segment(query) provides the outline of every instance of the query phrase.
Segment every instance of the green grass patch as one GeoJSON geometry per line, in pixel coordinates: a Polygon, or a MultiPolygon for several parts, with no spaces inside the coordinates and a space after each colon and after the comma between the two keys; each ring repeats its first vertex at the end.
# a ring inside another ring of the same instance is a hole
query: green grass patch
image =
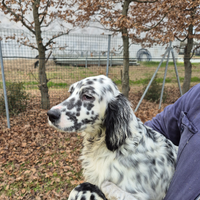
{"type": "MultiPolygon", "coordinates": [[[[191,82],[200,82],[200,78],[198,77],[192,77],[191,80],[191,82]]],[[[184,81],[184,77],[180,77],[180,81],[183,82],[184,81]]]]}
{"type": "Polygon", "coordinates": [[[198,77],[192,77],[191,80],[191,82],[200,82],[200,78],[198,77]]]}
{"type": "MultiPolygon", "coordinates": [[[[134,84],[144,84],[148,82],[149,82],[149,78],[143,78],[145,79],[140,79],[135,81],[131,81],[131,79],[129,83],[133,85],[134,84]]],[[[159,83],[163,83],[163,78],[156,78],[156,82],[159,83]]],[[[165,83],[169,83],[173,81],[172,80],[171,78],[166,78],[165,81],[165,83]]]]}
{"type": "Polygon", "coordinates": [[[50,81],[50,82],[47,83],[48,88],[49,87],[54,87],[65,88],[69,85],[66,83],[55,83],[50,81]]]}
{"type": "MultiPolygon", "coordinates": [[[[129,79],[129,83],[130,85],[139,84],[144,84],[150,79],[148,78],[143,78],[145,79],[134,80],[136,81],[130,80],[129,79]]],[[[171,83],[172,82],[172,78],[166,78],[165,81],[165,83],[171,83]]],[[[157,78],[157,82],[159,83],[163,83],[163,78],[157,78]]],[[[114,81],[116,85],[120,85],[121,84],[121,80],[118,80],[114,81]]]]}
{"type": "Polygon", "coordinates": [[[24,82],[24,85],[28,86],[31,85],[38,85],[38,82],[34,81],[27,81],[29,82],[24,82]]]}
{"type": "MultiPolygon", "coordinates": [[[[23,82],[23,85],[24,87],[29,86],[38,85],[38,82],[33,81],[29,81],[27,82],[23,82]]],[[[8,87],[14,83],[16,82],[8,82],[7,80],[6,85],[6,87],[8,87]]],[[[0,89],[3,89],[3,82],[0,82],[0,89]]]]}
{"type": "MultiPolygon", "coordinates": [[[[142,61],[138,63],[141,63],[139,64],[144,66],[147,67],[154,67],[159,65],[160,61],[142,61]]],[[[174,66],[174,64],[171,60],[169,63],[168,61],[168,66],[174,66]]],[[[184,66],[184,63],[177,63],[177,67],[180,66],[184,66]]],[[[165,67],[166,65],[166,61],[162,63],[161,66],[161,67],[165,67]]]]}
{"type": "MultiPolygon", "coordinates": [[[[140,79],[133,81],[134,80],[129,80],[129,84],[131,85],[140,84],[144,84],[148,82],[148,80],[151,80],[148,78],[142,78],[144,79],[140,79]]],[[[167,77],[165,80],[165,83],[171,83],[175,81],[176,81],[176,77],[171,78],[167,77]]],[[[200,78],[198,77],[192,77],[191,80],[191,82],[200,82],[200,78]]],[[[156,82],[159,83],[163,83],[163,78],[156,78],[156,82]]],[[[122,84],[121,80],[118,80],[114,81],[116,85],[118,85],[122,84]]],[[[182,82],[184,81],[184,77],[179,77],[181,83],[182,82]]]]}
{"type": "MultiPolygon", "coordinates": [[[[64,88],[68,86],[68,84],[66,83],[59,83],[51,82],[51,81],[47,83],[47,86],[50,87],[64,88]]],[[[24,85],[27,89],[27,87],[31,87],[32,89],[36,88],[34,89],[38,89],[37,85],[39,85],[39,83],[35,81],[27,81],[29,82],[24,82],[23,86],[24,85]]],[[[0,89],[3,89],[3,84],[4,83],[0,82],[0,89]]],[[[8,86],[12,84],[12,82],[6,82],[6,86],[8,86]]]]}
{"type": "MultiPolygon", "coordinates": [[[[49,81],[47,84],[47,85],[50,89],[51,87],[58,88],[66,88],[70,85],[64,82],[56,83],[52,81],[49,81]]],[[[36,81],[28,81],[24,82],[24,87],[27,89],[38,89],[38,87],[39,83],[36,81]]],[[[146,82],[149,78],[148,79],[149,74],[146,73],[145,76],[148,78],[142,78],[134,80],[129,79],[129,84],[132,85],[138,84],[142,84],[146,83],[146,82]]],[[[82,68],[79,74],[79,77],[83,78],[87,77],[88,73],[92,75],[94,73],[90,71],[86,72],[88,70],[84,68],[82,68]]],[[[172,77],[167,77],[165,81],[165,83],[171,83],[177,80],[175,76],[172,77]]],[[[145,63],[150,67],[155,67],[155,64],[158,64],[158,62],[143,62],[141,63],[145,63]]],[[[191,82],[200,82],[200,78],[195,76],[191,78],[191,82]]],[[[118,80],[112,80],[116,83],[114,84],[120,85],[122,84],[121,80],[117,79],[118,80]]],[[[157,78],[157,82],[160,83],[164,82],[163,81],[163,78],[157,78]]],[[[7,87],[8,86],[12,84],[14,82],[6,82],[7,87]]],[[[3,89],[3,84],[4,83],[0,82],[0,89],[3,89]]],[[[180,82],[182,82],[184,81],[184,77],[178,77],[180,78],[180,82]]],[[[71,78],[75,78],[75,75],[74,77],[71,78]]],[[[172,61],[171,64],[173,64],[172,61]]],[[[69,74],[72,75],[72,74],[73,73],[69,74]]],[[[164,63],[163,64],[164,66],[164,63]]]]}

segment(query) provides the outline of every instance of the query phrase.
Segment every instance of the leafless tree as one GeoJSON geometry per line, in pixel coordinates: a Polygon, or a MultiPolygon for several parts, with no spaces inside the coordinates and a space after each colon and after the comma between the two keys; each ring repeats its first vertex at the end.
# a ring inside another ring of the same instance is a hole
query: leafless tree
{"type": "Polygon", "coordinates": [[[49,49],[53,47],[55,39],[59,37],[69,33],[70,30],[66,28],[65,31],[59,33],[54,35],[49,39],[45,38],[45,43],[41,33],[52,24],[55,20],[59,19],[66,23],[72,23],[72,17],[73,11],[69,9],[74,5],[73,1],[57,0],[1,0],[0,5],[0,10],[2,10],[5,15],[9,15],[10,20],[17,22],[19,22],[28,30],[35,36],[36,43],[31,43],[27,37],[20,37],[17,41],[21,44],[28,46],[37,50],[38,51],[39,67],[38,73],[39,81],[39,89],[41,93],[41,108],[46,109],[50,109],[50,103],[47,84],[48,80],[46,74],[45,62],[46,54],[49,49]]]}

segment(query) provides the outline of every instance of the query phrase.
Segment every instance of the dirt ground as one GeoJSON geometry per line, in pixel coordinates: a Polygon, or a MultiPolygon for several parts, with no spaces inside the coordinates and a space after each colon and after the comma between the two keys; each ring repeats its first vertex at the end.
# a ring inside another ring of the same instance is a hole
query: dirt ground
{"type": "MultiPolygon", "coordinates": [[[[0,199],[34,199],[38,200],[43,199],[67,199],[69,193],[75,186],[83,181],[83,179],[80,162],[78,159],[82,148],[82,139],[79,133],[68,134],[59,132],[50,127],[47,122],[47,110],[40,109],[40,100],[34,97],[29,103],[27,111],[11,118],[11,129],[6,128],[6,117],[0,117],[0,199]]],[[[167,87],[166,89],[169,94],[165,104],[162,104],[161,110],[158,110],[158,104],[153,102],[143,101],[139,109],[136,113],[136,116],[140,118],[144,122],[151,119],[158,113],[162,111],[166,105],[173,103],[179,98],[179,92],[177,87],[167,87]]],[[[132,88],[130,92],[129,100],[133,104],[133,108],[136,106],[142,94],[141,92],[136,91],[132,88]]],[[[66,99],[67,95],[64,95],[60,92],[55,95],[55,90],[51,103],[52,106],[66,99]]]]}

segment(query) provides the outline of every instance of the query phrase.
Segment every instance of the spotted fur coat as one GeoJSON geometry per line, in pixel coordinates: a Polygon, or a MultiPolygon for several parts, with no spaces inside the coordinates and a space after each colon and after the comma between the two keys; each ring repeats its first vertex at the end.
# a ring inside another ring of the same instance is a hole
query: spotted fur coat
{"type": "Polygon", "coordinates": [[[51,125],[60,130],[68,132],[82,132],[83,140],[83,148],[81,157],[84,178],[90,185],[90,189],[80,186],[73,190],[69,198],[70,200],[81,199],[107,199],[102,195],[102,191],[97,192],[96,187],[101,188],[102,183],[106,181],[110,181],[123,190],[133,195],[133,197],[139,200],[162,200],[164,197],[168,188],[175,169],[177,153],[177,147],[170,141],[159,133],[144,125],[134,114],[131,108],[130,102],[120,92],[112,80],[102,75],[99,76],[86,78],[72,85],[69,91],[72,95],[63,102],[53,107],[48,113],[50,126],[51,125]],[[95,192],[93,189],[95,186],[95,192]]]}

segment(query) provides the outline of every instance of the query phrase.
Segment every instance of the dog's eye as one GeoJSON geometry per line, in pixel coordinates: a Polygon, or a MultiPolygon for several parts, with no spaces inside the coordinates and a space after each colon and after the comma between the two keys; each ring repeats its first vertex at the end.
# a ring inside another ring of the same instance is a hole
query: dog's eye
{"type": "Polygon", "coordinates": [[[91,96],[85,94],[82,96],[82,100],[85,100],[90,101],[94,99],[94,98],[95,97],[91,96]]]}

